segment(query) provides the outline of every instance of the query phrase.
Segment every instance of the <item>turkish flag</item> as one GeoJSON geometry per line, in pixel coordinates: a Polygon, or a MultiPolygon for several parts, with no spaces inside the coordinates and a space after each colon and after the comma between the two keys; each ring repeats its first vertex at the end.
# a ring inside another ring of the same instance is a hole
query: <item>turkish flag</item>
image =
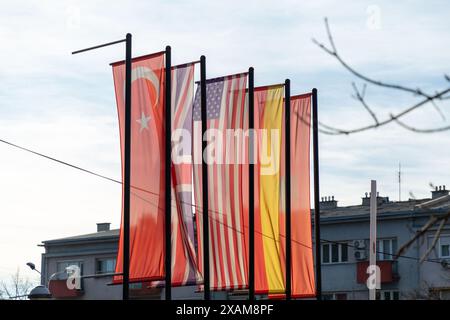
{"type": "MultiPolygon", "coordinates": [[[[131,184],[130,207],[130,282],[160,280],[164,278],[164,225],[165,221],[164,208],[165,186],[164,170],[165,156],[164,131],[164,53],[158,53],[132,60],[131,155],[131,184]]],[[[119,120],[122,162],[122,177],[124,170],[124,139],[125,117],[125,62],[120,62],[112,65],[119,120]]],[[[123,253],[123,228],[121,228],[116,268],[116,273],[122,273],[123,253]]],[[[122,283],[122,276],[114,276],[114,282],[122,283]]]]}

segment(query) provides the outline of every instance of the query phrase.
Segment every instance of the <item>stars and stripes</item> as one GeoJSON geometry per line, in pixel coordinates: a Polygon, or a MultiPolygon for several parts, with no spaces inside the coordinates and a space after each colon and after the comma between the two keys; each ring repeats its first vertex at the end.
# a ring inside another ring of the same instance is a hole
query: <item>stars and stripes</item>
{"type": "MultiPolygon", "coordinates": [[[[221,159],[225,157],[234,161],[217,161],[210,163],[212,159],[207,159],[208,165],[209,229],[210,241],[209,253],[210,261],[210,283],[213,290],[241,289],[247,287],[247,248],[244,230],[244,224],[245,214],[243,204],[243,193],[247,192],[242,188],[243,180],[243,166],[235,159],[240,153],[242,143],[226,138],[226,129],[244,129],[245,95],[247,80],[247,74],[241,74],[208,81],[206,86],[207,106],[207,128],[209,133],[213,128],[220,135],[223,143],[219,144],[220,148],[215,150],[215,159],[221,159]]],[[[197,230],[202,230],[203,223],[201,207],[202,201],[202,175],[201,162],[196,161],[194,167],[194,188],[197,216],[197,230]]],[[[198,87],[194,103],[193,117],[194,123],[194,150],[201,150],[201,120],[200,87],[198,87]]],[[[203,257],[203,237],[202,232],[197,232],[198,256],[203,257]]],[[[201,273],[203,268],[201,259],[198,260],[201,273]]]]}

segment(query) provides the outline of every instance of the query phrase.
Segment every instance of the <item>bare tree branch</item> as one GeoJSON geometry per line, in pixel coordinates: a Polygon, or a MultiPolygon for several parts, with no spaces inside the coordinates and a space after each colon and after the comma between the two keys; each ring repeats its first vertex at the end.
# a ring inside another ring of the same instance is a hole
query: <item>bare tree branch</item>
{"type": "MultiPolygon", "coordinates": [[[[445,95],[450,92],[450,87],[432,94],[425,93],[421,88],[413,88],[397,84],[394,84],[376,80],[364,75],[350,66],[338,53],[329,25],[327,17],[324,21],[329,43],[329,47],[313,38],[312,41],[320,48],[327,53],[335,58],[345,69],[358,78],[370,84],[384,88],[387,88],[410,93],[415,96],[419,96],[423,98],[423,100],[408,108],[407,108],[395,115],[391,115],[391,117],[382,121],[379,121],[372,109],[365,100],[365,85],[361,93],[353,83],[353,88],[356,94],[355,99],[361,102],[364,107],[373,119],[375,123],[371,125],[364,126],[353,129],[342,129],[320,123],[322,129],[326,129],[322,133],[333,135],[351,134],[377,128],[386,125],[423,106],[430,102],[444,120],[445,117],[440,109],[435,102],[437,100],[445,100],[450,98],[450,97],[445,95]]],[[[437,131],[425,130],[411,130],[417,132],[438,132],[450,129],[450,127],[443,127],[436,130],[437,131]]],[[[448,75],[444,75],[445,79],[450,82],[450,78],[448,75]]]]}
{"type": "Polygon", "coordinates": [[[337,51],[332,34],[329,27],[328,18],[324,18],[324,21],[328,38],[330,43],[331,49],[326,47],[326,46],[318,41],[314,38],[311,40],[323,50],[329,54],[334,56],[341,64],[344,68],[357,77],[365,81],[374,85],[403,91],[428,98],[432,96],[425,93],[419,88],[414,88],[403,86],[403,85],[387,83],[379,80],[375,80],[366,76],[361,73],[350,67],[348,63],[344,61],[337,51]]]}
{"type": "Polygon", "coordinates": [[[404,253],[413,243],[430,229],[439,219],[437,216],[432,215],[429,220],[413,237],[400,247],[395,257],[396,258],[404,253]]]}
{"type": "Polygon", "coordinates": [[[427,259],[429,255],[435,247],[444,227],[450,216],[450,213],[449,213],[445,216],[447,217],[442,218],[441,222],[435,234],[431,245],[422,257],[421,256],[420,263],[421,263],[426,259],[427,259]]]}
{"type": "Polygon", "coordinates": [[[410,239],[404,244],[400,248],[397,253],[395,258],[403,254],[415,241],[420,238],[433,227],[436,223],[440,222],[439,226],[434,235],[432,243],[420,260],[420,263],[424,262],[435,247],[444,228],[447,222],[450,218],[450,212],[449,212],[442,216],[438,216],[432,215],[426,224],[410,239]]]}
{"type": "Polygon", "coordinates": [[[32,283],[26,278],[23,278],[20,273],[20,269],[17,269],[16,273],[10,276],[10,282],[0,281],[0,292],[4,295],[9,299],[17,300],[21,300],[26,299],[26,297],[32,287],[32,283]]]}
{"type": "MultiPolygon", "coordinates": [[[[450,87],[431,93],[426,92],[420,88],[413,88],[408,86],[386,82],[369,77],[358,71],[352,67],[342,58],[338,52],[327,18],[324,21],[329,44],[328,46],[320,42],[313,38],[312,41],[321,49],[328,54],[333,57],[351,74],[364,82],[361,91],[353,81],[352,86],[354,91],[353,98],[359,101],[364,108],[369,114],[373,120],[372,124],[362,126],[352,129],[343,129],[319,122],[319,129],[321,133],[332,135],[347,135],[381,127],[393,122],[407,130],[418,133],[432,133],[450,130],[450,125],[446,126],[425,129],[417,128],[400,121],[401,118],[430,103],[444,121],[447,120],[445,116],[437,102],[450,99],[450,87]],[[390,113],[387,119],[380,120],[373,109],[366,100],[365,96],[367,84],[369,84],[383,88],[406,92],[422,99],[410,107],[405,108],[396,114],[390,113]]],[[[444,227],[450,218],[450,211],[446,214],[438,217],[433,214],[426,224],[408,241],[398,250],[396,258],[401,255],[406,250],[418,239],[428,232],[432,227],[439,223],[439,227],[435,233],[432,243],[420,260],[421,262],[425,261],[436,245],[439,238],[444,227]]],[[[450,82],[450,76],[444,73],[445,82],[450,82]]]]}
{"type": "Polygon", "coordinates": [[[379,125],[379,122],[375,114],[367,104],[364,99],[366,84],[364,84],[362,93],[360,93],[355,83],[353,82],[352,81],[352,85],[355,92],[355,95],[353,96],[356,100],[360,101],[363,106],[371,116],[374,120],[376,125],[379,125]]]}
{"type": "Polygon", "coordinates": [[[444,122],[446,119],[446,118],[442,111],[435,101],[433,100],[430,101],[430,102],[435,109],[439,114],[444,122]]]}
{"type": "MultiPolygon", "coordinates": [[[[300,120],[301,121],[309,126],[310,126],[310,120],[305,119],[298,111],[295,111],[293,114],[293,116],[299,118],[300,120]]],[[[320,128],[318,128],[318,130],[321,134],[322,133],[330,135],[333,135],[334,133],[330,131],[320,128]]]]}
{"type": "Polygon", "coordinates": [[[380,127],[385,125],[398,119],[415,110],[424,105],[432,100],[436,99],[449,92],[450,92],[450,88],[449,88],[436,94],[430,98],[427,98],[412,106],[395,115],[391,115],[390,118],[384,120],[379,122],[378,124],[374,124],[354,129],[342,129],[333,127],[320,122],[319,123],[323,128],[329,131],[333,134],[346,134],[346,135],[380,127]]]}
{"type": "MultiPolygon", "coordinates": [[[[432,133],[450,130],[450,125],[438,128],[421,129],[410,126],[401,121],[397,119],[393,118],[396,123],[402,127],[408,130],[418,133],[432,133]]],[[[392,114],[391,117],[393,117],[392,114]]]]}

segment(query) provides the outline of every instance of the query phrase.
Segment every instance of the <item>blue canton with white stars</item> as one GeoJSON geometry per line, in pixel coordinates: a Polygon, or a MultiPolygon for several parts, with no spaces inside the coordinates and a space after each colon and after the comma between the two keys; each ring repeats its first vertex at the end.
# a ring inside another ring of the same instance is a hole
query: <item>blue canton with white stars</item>
{"type": "MultiPolygon", "coordinates": [[[[206,84],[207,113],[207,120],[218,119],[220,115],[221,105],[222,101],[222,97],[225,81],[226,80],[220,80],[222,81],[217,81],[206,84]]],[[[200,88],[200,84],[199,84],[196,92],[193,109],[193,121],[201,121],[201,104],[200,106],[201,99],[200,88]]]]}

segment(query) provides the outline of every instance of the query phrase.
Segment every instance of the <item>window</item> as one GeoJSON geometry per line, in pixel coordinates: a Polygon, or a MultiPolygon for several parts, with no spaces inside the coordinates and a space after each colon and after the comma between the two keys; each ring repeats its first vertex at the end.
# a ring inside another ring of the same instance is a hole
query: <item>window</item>
{"type": "Polygon", "coordinates": [[[339,244],[334,243],[334,244],[331,245],[332,257],[332,262],[339,262],[339,244]]]}
{"type": "Polygon", "coordinates": [[[399,292],[394,290],[377,290],[376,295],[376,300],[399,300],[399,292]]]}
{"type": "Polygon", "coordinates": [[[83,262],[81,261],[60,261],[62,262],[57,262],[57,272],[54,277],[53,279],[62,280],[64,280],[68,278],[68,276],[67,269],[72,266],[76,266],[76,267],[80,268],[80,275],[84,274],[83,273],[83,262]]]}
{"type": "Polygon", "coordinates": [[[378,261],[389,260],[394,260],[394,256],[397,251],[397,240],[395,239],[381,239],[377,240],[377,259],[378,261]]]}
{"type": "Polygon", "coordinates": [[[448,235],[446,236],[441,236],[439,240],[439,257],[442,258],[450,258],[450,236],[448,235]]]}
{"type": "Polygon", "coordinates": [[[336,263],[347,262],[348,260],[348,248],[347,243],[327,243],[322,245],[322,263],[327,264],[332,263],[336,263]]]}
{"type": "Polygon", "coordinates": [[[347,300],[347,294],[345,293],[336,293],[335,296],[335,300],[347,300]]]}
{"type": "Polygon", "coordinates": [[[344,261],[348,261],[348,247],[346,243],[342,243],[341,246],[341,259],[344,263],[344,261]]]}
{"type": "Polygon", "coordinates": [[[137,289],[135,290],[141,289],[143,288],[143,284],[140,282],[136,282],[138,283],[130,283],[129,286],[130,289],[137,289]]]}
{"type": "Polygon", "coordinates": [[[323,244],[322,247],[322,262],[325,263],[329,263],[330,261],[330,244],[323,244]]]}
{"type": "Polygon", "coordinates": [[[104,259],[98,259],[96,262],[96,274],[101,274],[114,273],[115,271],[116,259],[114,258],[106,258],[104,259]]]}
{"type": "Polygon", "coordinates": [[[347,300],[347,293],[325,293],[327,294],[323,294],[322,297],[323,300],[347,300]]]}

